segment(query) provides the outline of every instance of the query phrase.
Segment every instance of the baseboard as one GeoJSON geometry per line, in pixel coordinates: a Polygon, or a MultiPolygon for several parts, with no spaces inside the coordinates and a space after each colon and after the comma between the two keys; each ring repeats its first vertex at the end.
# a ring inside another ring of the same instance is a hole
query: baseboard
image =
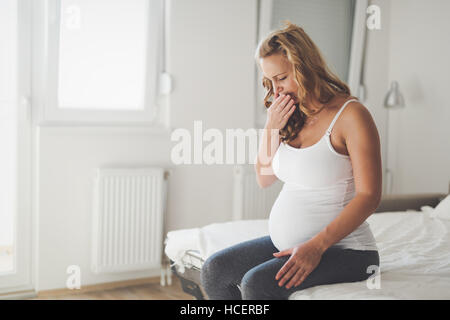
{"type": "Polygon", "coordinates": [[[0,294],[0,300],[21,300],[33,298],[37,297],[37,295],[36,291],[32,290],[27,290],[25,291],[19,291],[17,292],[0,294]]]}
{"type": "Polygon", "coordinates": [[[158,276],[156,277],[151,277],[129,280],[96,284],[83,286],[79,289],[69,289],[65,288],[61,289],[56,289],[40,291],[37,294],[37,298],[43,298],[56,296],[69,295],[98,291],[114,289],[132,286],[146,284],[151,284],[160,283],[160,277],[158,276]]]}

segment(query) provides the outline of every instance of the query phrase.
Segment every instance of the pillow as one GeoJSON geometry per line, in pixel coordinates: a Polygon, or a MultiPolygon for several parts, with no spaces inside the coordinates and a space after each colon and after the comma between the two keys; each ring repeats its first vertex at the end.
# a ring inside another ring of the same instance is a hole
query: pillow
{"type": "Polygon", "coordinates": [[[438,204],[430,214],[431,217],[439,218],[447,220],[450,220],[450,194],[449,194],[438,204]]]}

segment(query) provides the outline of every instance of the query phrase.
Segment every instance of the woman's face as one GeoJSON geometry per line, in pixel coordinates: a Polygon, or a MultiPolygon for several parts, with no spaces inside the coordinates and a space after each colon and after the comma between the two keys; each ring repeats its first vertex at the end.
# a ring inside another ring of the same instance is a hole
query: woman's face
{"type": "Polygon", "coordinates": [[[287,58],[280,54],[276,54],[260,59],[260,64],[263,74],[265,78],[272,82],[274,93],[274,100],[281,94],[289,94],[294,100],[295,105],[299,102],[297,96],[298,86],[294,80],[294,77],[292,65],[287,59],[287,58]]]}

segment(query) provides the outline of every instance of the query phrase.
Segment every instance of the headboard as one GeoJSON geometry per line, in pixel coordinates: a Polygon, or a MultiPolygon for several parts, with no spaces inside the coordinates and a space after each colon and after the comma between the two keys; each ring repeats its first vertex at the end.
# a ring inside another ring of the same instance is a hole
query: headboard
{"type": "Polygon", "coordinates": [[[434,207],[447,196],[447,194],[441,193],[425,193],[421,194],[416,194],[394,195],[383,195],[380,204],[374,213],[397,211],[415,210],[420,211],[422,206],[429,206],[434,207]]]}

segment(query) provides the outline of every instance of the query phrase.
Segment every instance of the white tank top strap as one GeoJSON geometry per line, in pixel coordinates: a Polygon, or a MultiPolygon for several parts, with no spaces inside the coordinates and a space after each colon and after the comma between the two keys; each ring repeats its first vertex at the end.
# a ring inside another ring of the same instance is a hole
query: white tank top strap
{"type": "Polygon", "coordinates": [[[328,129],[327,130],[326,135],[330,135],[334,125],[338,118],[341,113],[347,105],[350,102],[355,101],[359,101],[356,99],[351,99],[347,101],[346,101],[340,109],[335,116],[328,129]]]}

